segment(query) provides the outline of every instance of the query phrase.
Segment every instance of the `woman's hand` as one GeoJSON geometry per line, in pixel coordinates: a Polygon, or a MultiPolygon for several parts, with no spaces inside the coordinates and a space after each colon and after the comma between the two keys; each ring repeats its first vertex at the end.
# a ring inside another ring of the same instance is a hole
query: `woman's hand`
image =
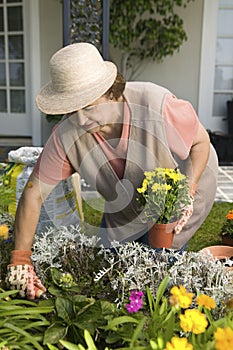
{"type": "Polygon", "coordinates": [[[40,280],[37,276],[32,265],[25,264],[23,265],[18,265],[14,266],[10,265],[7,268],[7,275],[6,282],[9,288],[14,290],[14,289],[18,290],[21,297],[26,297],[30,300],[41,297],[42,294],[46,292],[46,288],[43,285],[40,280]]]}
{"type": "Polygon", "coordinates": [[[46,289],[41,282],[37,276],[31,263],[31,250],[13,250],[11,253],[11,259],[10,263],[7,268],[7,272],[6,283],[10,289],[17,289],[21,297],[26,297],[30,300],[34,299],[41,296],[46,290],[46,289]]]}
{"type": "Polygon", "coordinates": [[[193,204],[194,200],[193,196],[190,196],[190,204],[185,207],[183,211],[182,217],[181,217],[173,231],[175,234],[179,234],[183,228],[184,226],[188,221],[191,216],[192,216],[193,212],[193,204]]]}

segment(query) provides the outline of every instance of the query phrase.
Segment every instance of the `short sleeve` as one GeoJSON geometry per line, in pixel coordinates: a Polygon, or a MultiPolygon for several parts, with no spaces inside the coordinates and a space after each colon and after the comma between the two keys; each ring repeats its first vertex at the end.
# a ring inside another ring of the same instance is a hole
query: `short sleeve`
{"type": "Polygon", "coordinates": [[[54,185],[72,175],[75,171],[69,161],[66,155],[60,139],[58,130],[59,130],[58,126],[55,126],[52,133],[44,147],[44,148],[40,156],[34,169],[34,174],[38,179],[47,184],[54,185]]]}
{"type": "Polygon", "coordinates": [[[163,112],[162,112],[165,123],[165,129],[170,150],[176,154],[180,158],[185,160],[188,156],[194,139],[196,135],[198,130],[199,122],[197,115],[193,107],[190,102],[181,99],[177,99],[174,95],[168,94],[165,98],[163,106],[163,112]]]}

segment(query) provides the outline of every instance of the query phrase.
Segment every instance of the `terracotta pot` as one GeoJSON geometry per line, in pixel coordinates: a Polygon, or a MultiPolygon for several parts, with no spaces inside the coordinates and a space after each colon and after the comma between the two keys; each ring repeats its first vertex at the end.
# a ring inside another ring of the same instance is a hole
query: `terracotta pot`
{"type": "Polygon", "coordinates": [[[200,252],[206,255],[212,254],[214,258],[221,259],[233,257],[233,247],[231,246],[219,245],[215,245],[217,246],[211,246],[203,248],[200,252]]]}
{"type": "Polygon", "coordinates": [[[173,230],[177,223],[178,222],[171,222],[173,223],[163,224],[150,224],[153,225],[149,227],[148,233],[148,237],[149,243],[152,248],[169,248],[172,246],[174,234],[173,235],[173,230]]]}
{"type": "Polygon", "coordinates": [[[223,245],[232,246],[233,246],[233,237],[226,235],[222,235],[221,238],[222,236],[222,241],[223,245]]]}

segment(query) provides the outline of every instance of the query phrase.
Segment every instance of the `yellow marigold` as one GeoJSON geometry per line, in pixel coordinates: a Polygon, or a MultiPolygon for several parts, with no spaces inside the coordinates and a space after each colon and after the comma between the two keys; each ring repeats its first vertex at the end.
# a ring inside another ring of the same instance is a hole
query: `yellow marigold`
{"type": "Polygon", "coordinates": [[[175,170],[169,169],[171,171],[167,171],[166,174],[168,177],[169,175],[169,178],[173,180],[175,184],[177,182],[185,179],[185,175],[181,174],[183,173],[177,172],[179,173],[173,172],[175,170]]]}
{"type": "Polygon", "coordinates": [[[180,325],[182,329],[186,332],[192,332],[195,334],[197,334],[204,333],[208,325],[208,323],[205,315],[198,310],[196,309],[188,309],[190,310],[185,310],[185,311],[184,315],[180,315],[180,325]]]}
{"type": "Polygon", "coordinates": [[[7,238],[8,240],[9,233],[9,229],[7,225],[5,224],[1,224],[0,227],[0,238],[2,238],[6,240],[7,238]]]}
{"type": "Polygon", "coordinates": [[[214,334],[215,344],[215,348],[216,350],[220,350],[233,349],[233,330],[229,327],[227,327],[224,329],[218,327],[214,334]]]}
{"type": "Polygon", "coordinates": [[[216,303],[215,303],[214,299],[206,295],[202,294],[198,296],[196,300],[198,305],[200,306],[204,306],[206,308],[210,310],[216,307],[216,303]]]}
{"type": "Polygon", "coordinates": [[[144,174],[147,180],[150,181],[152,178],[154,173],[151,171],[145,171],[144,174]]]}
{"type": "Polygon", "coordinates": [[[161,184],[157,183],[154,183],[151,188],[152,192],[155,192],[163,190],[162,189],[162,188],[161,184]]]}
{"type": "Polygon", "coordinates": [[[142,187],[141,188],[137,188],[137,191],[140,193],[145,193],[147,189],[148,185],[148,180],[146,179],[144,179],[142,185],[142,187]]]}
{"type": "Polygon", "coordinates": [[[193,350],[193,348],[192,344],[188,343],[188,342],[187,338],[183,338],[173,337],[171,340],[171,342],[167,342],[166,344],[166,348],[163,350],[193,350]]]}
{"type": "Polygon", "coordinates": [[[166,184],[162,184],[157,183],[153,184],[151,188],[152,190],[152,192],[162,191],[167,192],[170,188],[171,190],[171,186],[166,184]]]}
{"type": "Polygon", "coordinates": [[[227,219],[229,220],[233,220],[233,210],[231,210],[231,212],[230,210],[226,216],[227,219]]]}
{"type": "Polygon", "coordinates": [[[172,174],[168,174],[168,175],[174,182],[175,184],[179,179],[179,178],[178,174],[174,173],[175,174],[170,173],[172,174]]]}
{"type": "Polygon", "coordinates": [[[171,290],[170,292],[171,294],[170,303],[173,305],[179,304],[180,307],[185,309],[189,307],[192,303],[192,302],[194,295],[195,294],[187,292],[185,288],[182,286],[176,287],[178,286],[174,286],[171,290]]]}

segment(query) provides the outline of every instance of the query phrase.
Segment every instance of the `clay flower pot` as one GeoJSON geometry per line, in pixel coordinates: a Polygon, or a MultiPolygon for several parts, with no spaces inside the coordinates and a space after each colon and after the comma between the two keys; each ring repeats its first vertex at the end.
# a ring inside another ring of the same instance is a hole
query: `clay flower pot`
{"type": "Polygon", "coordinates": [[[217,245],[215,246],[211,246],[203,248],[200,252],[206,255],[212,254],[213,256],[214,257],[220,260],[221,259],[223,259],[233,257],[233,247],[231,246],[221,245],[217,245]]]}
{"type": "Polygon", "coordinates": [[[175,222],[164,224],[156,224],[158,223],[152,224],[149,228],[148,233],[148,237],[149,243],[152,248],[169,248],[172,246],[174,234],[173,231],[177,223],[177,221],[175,222]]]}
{"type": "Polygon", "coordinates": [[[233,246],[233,237],[226,234],[221,236],[222,237],[222,241],[223,245],[232,246],[233,246]]]}

